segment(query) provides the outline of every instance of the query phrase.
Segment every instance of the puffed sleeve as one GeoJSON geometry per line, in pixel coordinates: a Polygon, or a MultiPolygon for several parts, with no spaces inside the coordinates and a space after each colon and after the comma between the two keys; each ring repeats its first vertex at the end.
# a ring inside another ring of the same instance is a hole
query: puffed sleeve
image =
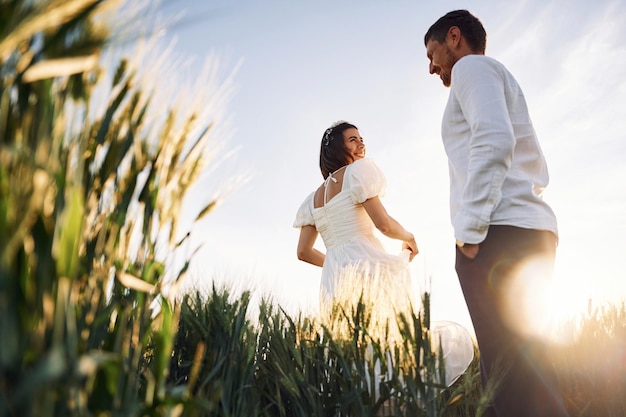
{"type": "Polygon", "coordinates": [[[298,228],[309,225],[314,225],[314,220],[312,215],[313,199],[314,192],[307,197],[301,205],[297,212],[293,227],[298,228]]]}
{"type": "Polygon", "coordinates": [[[378,166],[370,159],[365,158],[355,161],[350,165],[349,176],[349,184],[352,200],[356,203],[362,203],[368,199],[377,196],[383,197],[386,189],[386,178],[378,166]]]}

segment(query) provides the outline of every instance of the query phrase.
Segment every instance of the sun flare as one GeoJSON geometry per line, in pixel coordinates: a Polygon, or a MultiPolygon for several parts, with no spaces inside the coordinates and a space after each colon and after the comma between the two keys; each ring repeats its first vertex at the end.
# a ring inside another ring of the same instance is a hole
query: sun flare
{"type": "Polygon", "coordinates": [[[576,332],[581,318],[587,310],[590,300],[590,295],[581,277],[576,275],[575,271],[564,271],[557,265],[551,278],[545,278],[545,266],[539,258],[530,261],[517,271],[516,275],[508,289],[507,298],[509,323],[520,333],[529,334],[551,343],[563,344],[572,343],[577,336],[576,332]]]}

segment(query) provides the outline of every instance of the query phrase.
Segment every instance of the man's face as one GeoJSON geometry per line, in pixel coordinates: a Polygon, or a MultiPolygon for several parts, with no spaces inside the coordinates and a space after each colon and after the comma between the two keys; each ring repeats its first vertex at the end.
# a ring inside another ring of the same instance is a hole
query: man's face
{"type": "Polygon", "coordinates": [[[445,87],[450,87],[451,83],[451,74],[452,68],[456,61],[456,60],[451,50],[446,43],[441,43],[431,39],[426,43],[427,57],[429,60],[429,70],[430,74],[437,74],[441,79],[445,87]]]}

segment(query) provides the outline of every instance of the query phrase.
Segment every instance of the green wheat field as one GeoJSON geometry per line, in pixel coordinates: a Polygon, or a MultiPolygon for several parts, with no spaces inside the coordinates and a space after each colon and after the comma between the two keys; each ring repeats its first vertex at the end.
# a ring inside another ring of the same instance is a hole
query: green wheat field
{"type": "MultiPolygon", "coordinates": [[[[497,378],[481,390],[477,351],[467,371],[449,386],[445,382],[445,365],[430,328],[429,293],[422,294],[422,308],[399,316],[387,329],[401,335],[400,340],[390,344],[386,332],[370,332],[370,307],[366,301],[336,306],[332,317],[292,316],[266,298],[253,308],[251,291],[235,292],[226,287],[180,293],[193,255],[184,251],[189,235],[178,229],[182,202],[202,171],[217,160],[208,150],[217,126],[212,115],[192,106],[165,106],[153,93],[159,81],[147,76],[141,60],[120,54],[108,71],[98,63],[103,53],[112,43],[114,13],[119,2],[90,0],[4,1],[0,1],[0,364],[0,417],[59,416],[212,416],[229,417],[328,416],[481,416],[498,384],[497,378]],[[169,260],[181,252],[187,259],[175,268],[169,260]]],[[[623,304],[592,308],[568,327],[577,329],[572,344],[549,346],[563,395],[572,416],[626,416],[626,310],[623,304]]],[[[217,202],[209,199],[197,213],[196,221],[210,214],[217,202]]],[[[125,43],[136,39],[130,31],[125,43]]]]}

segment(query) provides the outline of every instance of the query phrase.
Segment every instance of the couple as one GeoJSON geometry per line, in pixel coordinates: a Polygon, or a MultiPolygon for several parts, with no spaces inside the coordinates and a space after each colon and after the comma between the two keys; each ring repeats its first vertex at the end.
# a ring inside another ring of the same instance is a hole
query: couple
{"type": "MultiPolygon", "coordinates": [[[[548,280],[552,272],[557,242],[556,216],[540,195],[549,182],[546,163],[531,122],[522,91],[512,75],[500,62],[485,56],[486,33],[481,21],[466,10],[457,10],[444,15],[429,28],[424,38],[430,73],[439,76],[445,87],[450,87],[449,99],[443,115],[442,137],[449,164],[450,182],[450,212],[456,240],[456,270],[472,321],[480,353],[481,377],[484,388],[490,377],[504,371],[486,416],[567,416],[556,386],[556,379],[542,345],[517,327],[509,314],[521,293],[509,294],[511,288],[523,288],[525,280],[548,280]],[[523,264],[538,258],[531,276],[520,276],[523,264]]],[[[385,187],[385,179],[375,163],[365,157],[365,146],[356,126],[342,121],[327,129],[323,134],[320,153],[320,166],[325,182],[308,197],[298,211],[294,226],[299,227],[298,258],[322,268],[321,299],[337,297],[337,283],[346,269],[362,270],[364,277],[375,275],[380,282],[410,290],[406,265],[419,253],[415,238],[388,214],[380,200],[385,187]],[[404,256],[388,255],[373,234],[374,226],[386,236],[402,241],[404,256]],[[326,248],[326,255],[313,247],[320,233],[326,248]]],[[[375,293],[377,305],[395,296],[389,295],[375,293]]]]}

